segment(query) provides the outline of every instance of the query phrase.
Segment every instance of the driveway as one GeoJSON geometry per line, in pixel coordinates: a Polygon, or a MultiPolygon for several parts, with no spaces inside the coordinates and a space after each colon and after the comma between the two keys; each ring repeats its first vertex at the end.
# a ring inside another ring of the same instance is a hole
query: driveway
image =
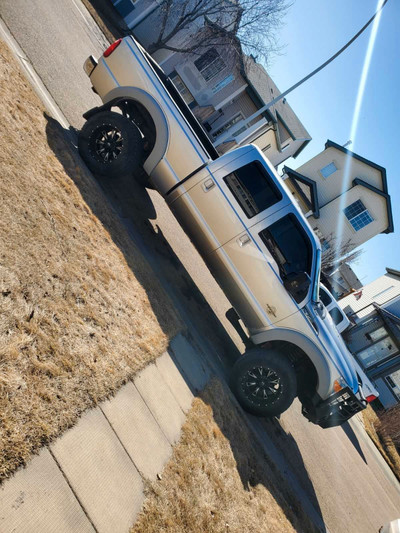
{"type": "MultiPolygon", "coordinates": [[[[376,533],[381,525],[400,516],[400,487],[366,434],[359,420],[354,419],[343,427],[324,430],[309,423],[300,415],[300,403],[296,402],[278,421],[263,421],[249,417],[250,421],[263,440],[266,450],[277,466],[289,480],[300,500],[331,533],[376,533]]],[[[225,313],[230,305],[201,259],[158,194],[141,190],[134,182],[120,180],[112,183],[100,183],[133,238],[157,273],[192,334],[214,364],[227,375],[231,364],[243,347],[239,338],[225,318],[225,313]]],[[[72,126],[78,129],[83,124],[82,113],[101,102],[90,90],[90,84],[82,69],[83,60],[90,54],[98,57],[107,45],[104,37],[78,0],[2,0],[0,10],[1,17],[30,60],[45,85],[72,126]]]]}

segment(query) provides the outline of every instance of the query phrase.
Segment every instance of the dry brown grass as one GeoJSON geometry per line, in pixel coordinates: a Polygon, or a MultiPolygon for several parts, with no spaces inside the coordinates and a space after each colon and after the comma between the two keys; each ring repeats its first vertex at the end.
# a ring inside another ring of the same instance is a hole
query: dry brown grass
{"type": "Polygon", "coordinates": [[[391,408],[386,410],[379,415],[379,431],[385,436],[390,438],[393,442],[397,449],[400,449],[400,404],[397,405],[391,408]]]}
{"type": "Polygon", "coordinates": [[[380,419],[370,405],[364,410],[362,411],[363,419],[365,428],[368,434],[397,478],[400,482],[400,455],[392,439],[386,434],[380,430],[380,419]]]}
{"type": "Polygon", "coordinates": [[[145,262],[107,206],[105,200],[90,175],[85,171],[57,128],[50,128],[38,99],[25,79],[8,49],[1,42],[0,55],[0,136],[2,143],[0,154],[0,414],[0,479],[6,477],[18,466],[24,463],[34,451],[74,423],[82,412],[113,392],[139,370],[165,350],[169,339],[179,329],[179,322],[166,295],[145,262]],[[64,167],[49,147],[46,134],[51,136],[52,147],[63,154],[64,167]],[[102,225],[84,200],[82,194],[102,215],[102,225]],[[75,184],[64,170],[65,161],[73,172],[75,184]]]}
{"type": "Polygon", "coordinates": [[[206,389],[200,398],[196,398],[182,431],[181,440],[175,448],[173,456],[162,473],[162,478],[149,486],[142,511],[130,533],[210,533],[279,532],[301,531],[312,532],[317,530],[310,521],[286,488],[286,483],[269,463],[249,429],[243,416],[232,403],[226,389],[218,381],[214,381],[206,389]]]}

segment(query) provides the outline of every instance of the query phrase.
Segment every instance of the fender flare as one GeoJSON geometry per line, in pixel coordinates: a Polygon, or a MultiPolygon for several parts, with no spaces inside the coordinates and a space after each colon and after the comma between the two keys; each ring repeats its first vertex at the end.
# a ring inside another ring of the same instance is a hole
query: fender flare
{"type": "Polygon", "coordinates": [[[301,349],[310,360],[315,368],[318,377],[317,392],[322,398],[326,397],[329,392],[331,385],[331,378],[332,372],[326,358],[318,347],[307,337],[298,331],[289,329],[278,328],[261,332],[252,336],[252,341],[257,345],[261,345],[268,342],[277,342],[289,343],[301,349]]]}
{"type": "Polygon", "coordinates": [[[109,110],[112,106],[116,106],[120,101],[133,100],[141,104],[149,113],[155,125],[156,131],[156,139],[153,149],[143,165],[145,170],[149,175],[163,158],[167,150],[169,141],[169,127],[167,119],[163,111],[155,99],[148,93],[141,89],[129,86],[125,87],[121,86],[113,89],[103,97],[104,105],[91,109],[82,116],[87,119],[97,113],[105,110],[109,110]]]}

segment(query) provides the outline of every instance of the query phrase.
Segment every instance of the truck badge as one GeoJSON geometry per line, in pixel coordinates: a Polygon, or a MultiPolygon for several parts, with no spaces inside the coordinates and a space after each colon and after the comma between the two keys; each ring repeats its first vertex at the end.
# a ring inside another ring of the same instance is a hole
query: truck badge
{"type": "Polygon", "coordinates": [[[271,304],[267,304],[266,307],[266,309],[268,313],[274,315],[272,316],[276,317],[276,307],[274,306],[269,305],[271,304]]]}

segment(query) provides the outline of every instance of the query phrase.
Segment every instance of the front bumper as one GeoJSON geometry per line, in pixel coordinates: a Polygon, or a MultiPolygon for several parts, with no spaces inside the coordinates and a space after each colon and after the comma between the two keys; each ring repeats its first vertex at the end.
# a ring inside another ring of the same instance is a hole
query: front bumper
{"type": "Polygon", "coordinates": [[[317,395],[303,403],[302,410],[303,415],[310,421],[318,425],[323,428],[327,428],[341,425],[355,414],[366,408],[367,404],[366,400],[358,398],[349,388],[344,388],[331,396],[327,399],[323,400],[317,395]]]}

